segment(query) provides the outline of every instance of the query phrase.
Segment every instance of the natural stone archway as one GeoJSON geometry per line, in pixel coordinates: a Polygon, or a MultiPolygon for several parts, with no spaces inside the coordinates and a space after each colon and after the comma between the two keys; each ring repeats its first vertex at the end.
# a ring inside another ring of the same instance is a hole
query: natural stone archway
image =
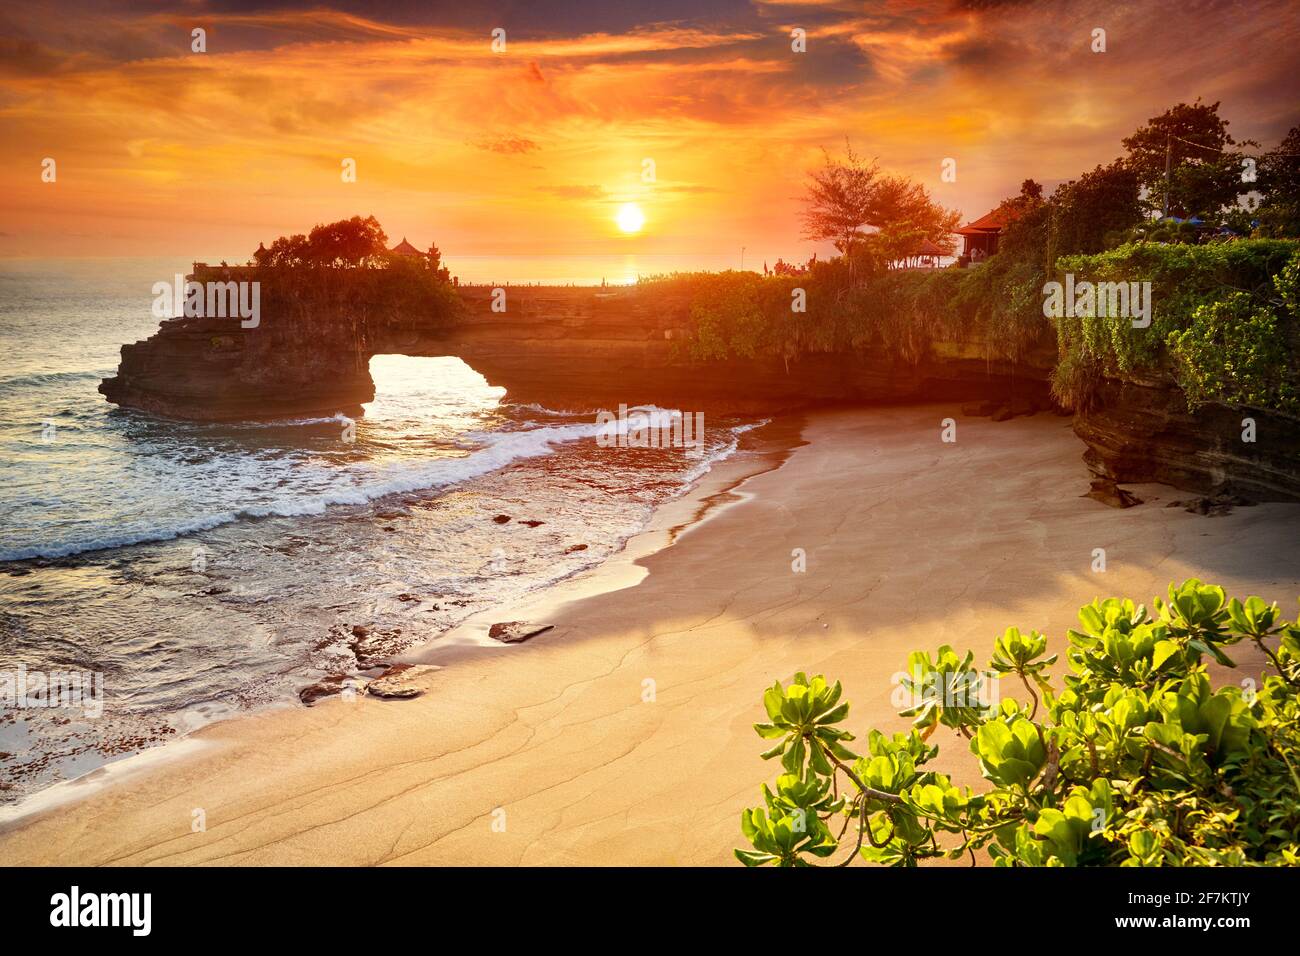
{"type": "MultiPolygon", "coordinates": [[[[787,364],[776,358],[695,363],[683,353],[691,315],[688,300],[646,296],[633,287],[618,289],[525,286],[505,288],[505,312],[492,311],[492,288],[461,287],[462,313],[453,319],[425,322],[381,311],[360,319],[354,311],[330,306],[264,313],[258,328],[242,329],[238,319],[194,318],[166,321],[150,339],[123,347],[119,371],[99,387],[110,401],[170,417],[209,420],[270,419],[357,413],[376,395],[368,364],[374,354],[458,357],[515,400],[565,408],[606,408],[647,403],[693,411],[763,414],[820,403],[991,400],[1031,409],[1048,407],[1047,380],[1056,357],[1052,348],[1015,366],[987,359],[980,347],[965,343],[934,342],[927,357],[916,364],[878,350],[811,354],[787,364]]],[[[1260,500],[1300,500],[1300,420],[1277,413],[1211,404],[1189,415],[1177,386],[1165,380],[1141,384],[1104,383],[1099,406],[1075,417],[1074,428],[1087,447],[1085,458],[1096,475],[1118,482],[1158,481],[1197,491],[1233,490],[1260,500]],[[1232,439],[1241,418],[1249,413],[1266,425],[1268,438],[1248,447],[1232,439]]],[[[209,270],[221,278],[238,270],[209,270]]]]}
{"type": "MultiPolygon", "coordinates": [[[[206,420],[270,419],[357,411],[375,397],[368,362],[375,353],[459,357],[513,399],[601,407],[655,403],[693,409],[763,412],[821,402],[1010,397],[1013,392],[1043,403],[1052,354],[1037,356],[1037,364],[1015,367],[986,360],[977,347],[940,343],[934,356],[915,365],[879,351],[810,355],[788,364],[776,358],[699,363],[688,360],[683,347],[689,320],[688,300],[649,299],[635,288],[526,287],[505,287],[505,312],[492,311],[493,289],[462,287],[463,313],[453,320],[424,324],[389,315],[361,321],[345,310],[322,307],[297,316],[267,312],[256,328],[242,329],[237,319],[188,318],[165,321],[150,339],[123,347],[119,371],[99,387],[110,401],[172,417],[206,420]]],[[[196,269],[194,279],[227,278],[241,269],[196,269]]]]}

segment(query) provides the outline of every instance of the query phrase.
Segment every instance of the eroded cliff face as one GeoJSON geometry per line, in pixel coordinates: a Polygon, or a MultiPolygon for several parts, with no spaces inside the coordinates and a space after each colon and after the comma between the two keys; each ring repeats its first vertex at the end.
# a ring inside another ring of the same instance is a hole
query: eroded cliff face
{"type": "MultiPolygon", "coordinates": [[[[273,282],[262,282],[261,311],[254,327],[245,328],[243,318],[200,317],[165,320],[150,339],[123,346],[117,374],[102,381],[98,389],[111,402],[168,417],[199,420],[251,420],[285,418],[360,411],[361,404],[374,398],[374,386],[368,369],[373,322],[368,316],[364,301],[347,310],[321,309],[290,288],[276,288],[273,282]]],[[[240,267],[198,268],[192,278],[199,283],[266,279],[251,268],[240,267]]]]}
{"type": "Polygon", "coordinates": [[[1201,493],[1231,493],[1258,501],[1300,501],[1300,418],[1253,407],[1211,403],[1189,412],[1180,389],[1169,376],[1155,374],[1124,381],[1109,379],[1100,387],[1097,406],[1074,417],[1074,431],[1088,446],[1083,459],[1096,477],[1119,483],[1158,482],[1201,493]]]}
{"type": "Polygon", "coordinates": [[[99,386],[109,401],[171,417],[210,420],[268,419],[356,412],[375,395],[367,364],[373,354],[455,355],[507,392],[512,400],[561,407],[610,408],[648,403],[715,412],[768,412],[820,403],[983,399],[1046,408],[1046,379],[1055,355],[1051,347],[1016,365],[986,359],[980,346],[969,343],[936,343],[929,356],[917,364],[879,350],[805,356],[788,364],[776,358],[695,363],[685,354],[689,302],[641,295],[635,288],[506,287],[505,312],[493,312],[491,288],[462,288],[463,312],[453,320],[425,321],[365,308],[325,308],[283,303],[264,309],[258,327],[244,329],[237,319],[194,318],[164,321],[151,339],[123,347],[119,372],[99,386]]]}
{"type": "MultiPolygon", "coordinates": [[[[808,355],[787,364],[776,358],[696,363],[685,352],[690,306],[686,300],[641,295],[635,288],[506,287],[505,312],[492,311],[492,289],[469,286],[461,290],[462,312],[452,320],[421,318],[418,311],[390,309],[356,298],[346,307],[272,296],[257,328],[242,328],[238,319],[195,318],[166,321],[149,340],[124,346],[118,373],[99,386],[109,401],[169,417],[208,420],[238,420],[358,414],[375,395],[368,362],[377,353],[459,357],[516,400],[561,408],[607,408],[647,404],[701,411],[759,414],[834,402],[978,401],[1023,412],[1049,407],[1046,380],[1056,358],[1051,342],[1017,365],[987,359],[976,343],[937,342],[917,364],[880,349],[808,355]]],[[[1300,500],[1300,420],[1280,413],[1210,404],[1190,414],[1176,384],[1166,375],[1103,383],[1095,408],[1075,416],[1074,430],[1087,446],[1083,459],[1102,484],[1160,482],[1202,493],[1229,492],[1257,500],[1300,500]],[[1243,440],[1245,418],[1254,419],[1254,442],[1243,440]]],[[[1117,504],[1124,497],[1110,491],[1098,496],[1117,504]]]]}
{"type": "Polygon", "coordinates": [[[295,336],[241,329],[237,320],[191,318],[164,322],[150,339],[124,346],[117,374],[103,381],[98,389],[112,402],[171,418],[220,421],[272,419],[359,412],[362,403],[374,399],[374,385],[368,370],[368,357],[351,346],[347,330],[324,322],[306,342],[295,336]]]}

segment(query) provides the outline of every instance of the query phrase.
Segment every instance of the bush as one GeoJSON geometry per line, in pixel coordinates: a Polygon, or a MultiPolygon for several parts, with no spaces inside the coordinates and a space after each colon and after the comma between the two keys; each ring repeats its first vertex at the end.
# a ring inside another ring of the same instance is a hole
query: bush
{"type": "Polygon", "coordinates": [[[1246,403],[1284,409],[1294,400],[1295,377],[1300,367],[1296,351],[1296,333],[1300,326],[1295,307],[1287,305],[1284,277],[1291,276],[1289,289],[1295,290],[1295,269],[1283,272],[1288,263],[1300,259],[1300,244],[1290,240],[1246,240],[1200,245],[1129,244],[1097,255],[1060,257],[1055,264],[1057,280],[1072,272],[1077,281],[1151,282],[1152,320],[1150,328],[1134,329],[1128,316],[1069,315],[1056,320],[1061,370],[1056,377],[1058,395],[1087,390],[1069,386],[1074,375],[1082,368],[1119,379],[1145,370],[1168,368],[1193,407],[1208,400],[1246,403]],[[1277,362],[1272,374],[1265,374],[1260,362],[1277,362]],[[1266,348],[1261,337],[1267,333],[1273,340],[1266,348]]]}
{"type": "Polygon", "coordinates": [[[860,856],[870,862],[906,867],[939,856],[955,859],[983,850],[1001,866],[1300,865],[1300,625],[1283,622],[1277,605],[1228,599],[1223,589],[1193,580],[1169,588],[1169,601],[1154,600],[1154,613],[1123,599],[1097,600],[1079,610],[1080,630],[1069,631],[1068,674],[1059,693],[1046,671],[1055,662],[1042,635],[1010,628],[996,641],[988,671],[976,670],[971,652],[961,656],[945,645],[935,654],[913,653],[903,688],[912,694],[913,730],[888,736],[872,729],[862,756],[846,746],[855,736],[840,726],[850,712],[838,682],[798,674],[788,687],[776,682],[763,696],[769,721],[754,727],[773,746],[762,755],[783,765],[774,789],[763,786],[764,806],[743,811],[740,828],[753,848],[735,850],[745,865],[810,866],[847,848],[841,866],[860,856]],[[965,739],[989,788],[980,794],[953,784],[948,776],[925,768],[940,750],[930,739],[940,726],[965,739]],[[1274,670],[1257,688],[1253,679],[1214,690],[1203,659],[1233,666],[1224,649],[1244,640],[1263,650],[1274,670]],[[1019,681],[1030,700],[990,699],[999,679],[1019,681]]]}
{"type": "Polygon", "coordinates": [[[921,362],[935,341],[976,343],[985,346],[990,357],[1016,359],[1052,329],[1041,314],[1041,272],[1019,261],[995,256],[978,269],[881,270],[863,281],[850,281],[839,261],[817,264],[807,275],[765,277],[745,272],[682,274],[639,283],[640,292],[665,299],[685,296],[692,322],[692,334],[687,346],[688,357],[703,361],[740,357],[775,356],[789,361],[803,354],[882,348],[908,362],[921,362]],[[791,292],[804,289],[806,312],[793,312],[791,292]]]}
{"type": "Polygon", "coordinates": [[[1300,410],[1295,384],[1286,380],[1288,354],[1278,316],[1246,293],[1235,292],[1222,301],[1197,306],[1193,314],[1193,321],[1187,330],[1170,333],[1167,343],[1179,370],[1178,378],[1183,388],[1189,408],[1194,409],[1207,401],[1216,400],[1291,411],[1300,410]]]}

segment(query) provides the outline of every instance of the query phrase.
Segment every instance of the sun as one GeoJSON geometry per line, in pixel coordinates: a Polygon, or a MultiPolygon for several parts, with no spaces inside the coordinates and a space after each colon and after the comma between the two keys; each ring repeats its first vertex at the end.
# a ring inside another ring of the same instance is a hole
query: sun
{"type": "Polygon", "coordinates": [[[616,216],[616,222],[620,230],[629,234],[637,233],[641,230],[646,219],[639,206],[635,203],[625,203],[620,208],[616,216]]]}

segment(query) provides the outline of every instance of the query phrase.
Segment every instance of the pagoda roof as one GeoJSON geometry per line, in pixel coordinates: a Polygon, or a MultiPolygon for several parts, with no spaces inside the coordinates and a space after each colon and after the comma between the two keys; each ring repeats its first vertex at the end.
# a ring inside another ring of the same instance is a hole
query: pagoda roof
{"type": "Polygon", "coordinates": [[[999,232],[1009,224],[1019,218],[1018,213],[1004,206],[999,206],[983,216],[956,230],[959,235],[983,235],[999,232]]]}
{"type": "Polygon", "coordinates": [[[391,249],[390,252],[397,255],[418,256],[426,255],[409,243],[404,236],[402,241],[391,249]]]}

